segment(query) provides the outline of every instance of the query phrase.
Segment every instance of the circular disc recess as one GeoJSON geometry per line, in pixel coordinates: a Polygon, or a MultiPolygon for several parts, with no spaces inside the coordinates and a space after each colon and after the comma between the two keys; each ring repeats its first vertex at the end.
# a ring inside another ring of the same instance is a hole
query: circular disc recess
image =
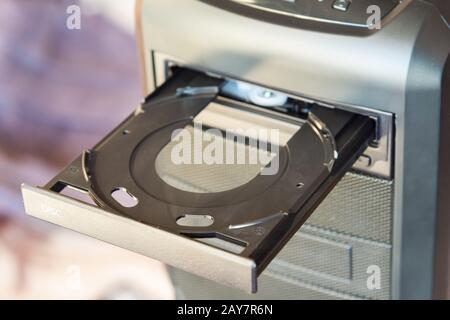
{"type": "MultiPolygon", "coordinates": [[[[171,204],[188,207],[199,208],[220,207],[238,203],[248,200],[263,192],[277,181],[284,173],[288,160],[288,154],[286,148],[281,148],[279,153],[280,167],[277,174],[268,176],[256,175],[246,183],[224,191],[218,192],[192,192],[180,189],[170,184],[163,180],[156,170],[156,165],[155,163],[169,142],[171,135],[174,130],[179,129],[179,122],[167,126],[148,136],[140,143],[139,143],[134,151],[130,166],[133,179],[140,189],[150,196],[171,204]]],[[[186,169],[197,166],[185,166],[186,169]]],[[[207,183],[213,184],[214,180],[207,183]]]]}
{"type": "Polygon", "coordinates": [[[200,97],[179,97],[158,102],[146,107],[146,112],[133,117],[113,134],[108,141],[97,148],[92,172],[94,185],[93,191],[109,206],[120,212],[137,220],[172,228],[176,225],[176,220],[187,214],[204,214],[214,218],[214,224],[209,228],[216,230],[233,225],[237,225],[264,218],[282,212],[288,212],[302,196],[306,196],[328,173],[328,169],[324,164],[326,156],[322,137],[307,121],[284,147],[279,148],[279,171],[274,175],[257,175],[247,183],[222,192],[203,193],[183,191],[166,183],[156,171],[155,162],[161,151],[169,142],[174,130],[184,128],[214,97],[200,97]],[[126,209],[111,198],[111,191],[122,187],[138,200],[138,205],[126,209]],[[123,135],[124,130],[129,134],[123,135]]]}

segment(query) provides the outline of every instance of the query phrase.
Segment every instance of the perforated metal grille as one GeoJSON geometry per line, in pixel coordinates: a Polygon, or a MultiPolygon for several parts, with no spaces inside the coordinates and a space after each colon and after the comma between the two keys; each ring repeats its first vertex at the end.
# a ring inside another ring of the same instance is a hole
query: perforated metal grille
{"type": "Polygon", "coordinates": [[[290,241],[259,278],[258,283],[258,294],[249,295],[188,274],[178,270],[171,270],[174,282],[181,297],[192,299],[347,299],[390,299],[391,283],[391,234],[393,182],[349,172],[335,188],[301,229],[290,241]]]}
{"type": "Polygon", "coordinates": [[[368,299],[387,299],[390,295],[390,255],[391,249],[390,245],[336,233],[305,225],[294,237],[269,266],[266,272],[270,275],[280,275],[291,281],[313,285],[322,288],[331,289],[337,293],[342,293],[368,299]],[[375,278],[371,281],[371,275],[376,272],[375,278]],[[379,283],[373,282],[379,279],[379,283]]]}
{"type": "Polygon", "coordinates": [[[314,226],[343,233],[345,234],[386,243],[390,243],[391,239],[392,207],[392,181],[389,181],[352,173],[348,173],[325,199],[308,220],[307,223],[314,226]]]}
{"type": "Polygon", "coordinates": [[[356,296],[339,292],[297,280],[278,274],[266,272],[259,277],[259,288],[257,294],[249,294],[242,291],[233,290],[210,281],[179,270],[171,269],[170,273],[176,289],[178,299],[221,299],[234,300],[243,299],[247,300],[256,299],[293,300],[299,299],[308,300],[325,300],[329,299],[340,300],[357,300],[363,298],[356,296]]]}

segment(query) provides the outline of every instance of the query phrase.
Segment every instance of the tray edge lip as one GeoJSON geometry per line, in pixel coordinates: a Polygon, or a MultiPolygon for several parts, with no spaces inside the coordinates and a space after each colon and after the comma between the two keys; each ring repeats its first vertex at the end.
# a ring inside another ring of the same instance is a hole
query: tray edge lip
{"type": "Polygon", "coordinates": [[[41,187],[36,187],[23,183],[21,187],[25,210],[27,215],[61,226],[111,244],[146,256],[216,282],[243,290],[249,293],[255,293],[257,289],[256,263],[251,259],[234,254],[161,229],[150,226],[128,218],[107,211],[101,208],[87,204],[41,187]],[[116,225],[114,232],[123,231],[126,235],[113,238],[112,242],[103,230],[107,224],[100,225],[94,221],[100,217],[109,225],[116,225]],[[184,257],[188,251],[193,257],[188,263],[175,257],[179,252],[184,252],[184,257]],[[157,245],[153,246],[144,245],[147,241],[138,242],[139,237],[143,237],[153,239],[157,245]],[[165,248],[177,245],[178,247],[171,250],[160,250],[158,244],[164,244],[165,248]],[[79,215],[83,220],[72,221],[74,215],[79,215]],[[202,257],[207,259],[202,263],[202,257]],[[133,248],[129,248],[131,241],[133,248]],[[92,222],[88,227],[87,222],[92,222]]]}

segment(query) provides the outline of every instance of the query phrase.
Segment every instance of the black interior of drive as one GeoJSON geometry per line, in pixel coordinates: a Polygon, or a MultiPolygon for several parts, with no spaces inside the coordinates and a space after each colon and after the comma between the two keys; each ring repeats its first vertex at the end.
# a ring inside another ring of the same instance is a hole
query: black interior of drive
{"type": "Polygon", "coordinates": [[[179,68],[167,82],[150,95],[138,109],[93,148],[86,151],[48,184],[47,188],[59,193],[67,186],[88,193],[96,205],[108,211],[175,234],[201,242],[254,260],[258,275],[288,240],[301,226],[320,202],[352,165],[373,138],[375,125],[371,118],[335,109],[288,100],[283,112],[273,108],[263,108],[226,96],[221,89],[225,80],[191,70],[179,68]],[[249,130],[231,137],[222,135],[227,129],[249,128],[278,129],[277,141],[269,136],[257,143],[249,130]],[[253,164],[226,161],[224,146],[243,151],[246,156],[261,155],[264,160],[253,164]],[[216,162],[195,161],[195,154],[205,154],[205,144],[195,145],[196,134],[209,141],[219,141],[213,155],[216,162]],[[173,152],[184,133],[194,137],[194,145],[178,155],[189,162],[173,163],[173,152]]]}

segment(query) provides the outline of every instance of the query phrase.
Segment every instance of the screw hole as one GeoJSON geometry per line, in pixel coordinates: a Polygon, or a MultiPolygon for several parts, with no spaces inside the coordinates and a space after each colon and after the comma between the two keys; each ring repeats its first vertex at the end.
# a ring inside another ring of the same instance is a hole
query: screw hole
{"type": "Polygon", "coordinates": [[[296,187],[300,189],[301,188],[304,186],[304,183],[297,183],[296,187]]]}
{"type": "Polygon", "coordinates": [[[123,135],[127,135],[130,134],[130,130],[127,129],[123,131],[123,135]]]}

